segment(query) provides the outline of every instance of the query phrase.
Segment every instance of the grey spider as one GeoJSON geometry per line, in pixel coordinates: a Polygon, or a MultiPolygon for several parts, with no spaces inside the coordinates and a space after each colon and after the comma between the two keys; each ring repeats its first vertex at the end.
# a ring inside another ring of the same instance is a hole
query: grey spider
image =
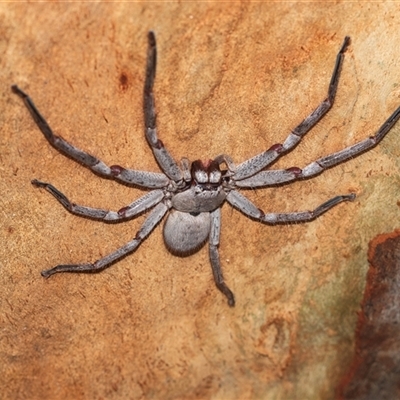
{"type": "Polygon", "coordinates": [[[78,205],[69,201],[67,197],[51,184],[34,179],[31,184],[47,189],[70,213],[103,221],[120,221],[132,218],[152,208],[151,212],[132,240],[112,253],[92,263],[59,265],[40,273],[46,278],[58,272],[79,272],[98,271],[104,269],[117,260],[136,249],[168,212],[163,231],[164,243],[172,253],[179,255],[189,255],[199,250],[209,240],[209,255],[216,287],[227,297],[229,306],[235,306],[234,295],[224,281],[218,252],[221,220],[220,209],[225,201],[251,219],[270,224],[311,221],[343,201],[351,201],[356,197],[353,193],[332,198],[311,211],[284,213],[265,213],[244,196],[237,189],[273,186],[317,175],[329,168],[370,149],[379,143],[400,118],[400,107],[388,118],[375,135],[337,152],[318,159],[302,169],[295,167],[278,170],[264,170],[277,158],[294,148],[305,135],[330,109],[335,98],[344,54],[350,42],[350,38],[346,36],[337,56],[326,99],[290,133],[282,144],[275,144],[265,151],[237,165],[224,153],[211,160],[198,160],[191,162],[184,157],[178,165],[157,136],[155,105],[153,91],[156,68],[156,44],[155,35],[151,30],[148,34],[148,46],[146,72],[144,87],[144,104],[145,136],[163,173],[140,171],[124,168],[118,165],[108,166],[95,157],[77,148],[53,133],[49,125],[39,112],[30,97],[14,84],[11,90],[22,98],[37,125],[51,145],[56,149],[89,168],[98,175],[151,191],[117,212],[78,205]]]}

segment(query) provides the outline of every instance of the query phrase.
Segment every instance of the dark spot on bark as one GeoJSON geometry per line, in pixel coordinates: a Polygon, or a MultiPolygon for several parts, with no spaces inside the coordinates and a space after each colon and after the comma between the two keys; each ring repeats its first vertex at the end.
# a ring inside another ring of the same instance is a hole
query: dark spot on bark
{"type": "Polygon", "coordinates": [[[366,280],[364,296],[358,316],[358,321],[355,333],[355,349],[352,361],[349,368],[344,375],[337,389],[337,399],[400,399],[399,373],[400,369],[400,310],[398,303],[400,288],[400,230],[387,234],[379,235],[371,241],[368,253],[368,258],[370,265],[366,280]]]}
{"type": "Polygon", "coordinates": [[[126,73],[122,72],[119,77],[120,87],[122,91],[126,91],[127,90],[129,86],[129,82],[128,77],[126,73]]]}

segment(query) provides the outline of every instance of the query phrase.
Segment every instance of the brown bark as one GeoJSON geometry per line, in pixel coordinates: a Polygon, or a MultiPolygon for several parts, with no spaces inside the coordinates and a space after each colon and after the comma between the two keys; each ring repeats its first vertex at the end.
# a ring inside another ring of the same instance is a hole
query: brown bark
{"type": "Polygon", "coordinates": [[[346,34],[353,38],[346,56],[336,102],[331,111],[291,154],[279,160],[273,168],[302,167],[317,158],[350,145],[371,135],[400,103],[400,33],[396,17],[400,10],[396,3],[244,3],[139,3],[1,4],[0,9],[1,80],[2,84],[0,152],[1,183],[0,314],[0,385],[3,399],[330,399],[353,354],[356,321],[368,267],[367,246],[372,237],[399,227],[400,126],[396,126],[378,147],[311,180],[248,193],[263,211],[291,211],[312,209],[337,194],[357,192],[356,202],[341,204],[318,219],[307,224],[267,226],[254,222],[224,204],[220,253],[226,280],[236,296],[237,306],[232,310],[214,286],[206,248],[187,258],[174,257],[164,247],[160,225],[137,251],[99,274],[59,274],[45,281],[39,271],[60,263],[93,261],[131,240],[145,216],[123,224],[104,224],[70,215],[49,194],[30,186],[33,178],[49,181],[76,203],[116,210],[136,199],[143,192],[103,179],[52,149],[32,121],[20,99],[10,92],[11,83],[28,91],[57,134],[108,163],[157,172],[158,168],[143,135],[142,95],[146,50],[146,32],[151,28],[157,33],[159,58],[155,90],[160,137],[176,158],[207,159],[226,152],[238,163],[285,139],[290,130],[324,99],[337,52],[346,34]]]}

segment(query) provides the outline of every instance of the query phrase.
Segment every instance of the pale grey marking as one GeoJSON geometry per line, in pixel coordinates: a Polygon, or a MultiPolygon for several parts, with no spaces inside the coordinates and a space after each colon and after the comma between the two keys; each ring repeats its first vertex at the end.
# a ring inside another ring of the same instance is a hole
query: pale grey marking
{"type": "Polygon", "coordinates": [[[319,161],[314,161],[308,165],[303,169],[302,170],[302,175],[306,177],[310,177],[314,175],[316,175],[322,172],[325,169],[317,162],[319,161]]]}
{"type": "Polygon", "coordinates": [[[290,133],[288,137],[286,139],[283,144],[283,148],[286,150],[289,150],[294,147],[301,141],[302,137],[303,136],[296,135],[292,133],[290,133]]]}

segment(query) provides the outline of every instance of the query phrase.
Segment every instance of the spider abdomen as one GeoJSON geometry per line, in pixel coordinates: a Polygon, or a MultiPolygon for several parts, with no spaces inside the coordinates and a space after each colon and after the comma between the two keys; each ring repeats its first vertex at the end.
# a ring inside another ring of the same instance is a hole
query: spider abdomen
{"type": "Polygon", "coordinates": [[[205,212],[194,214],[179,211],[172,209],[165,222],[163,234],[165,243],[167,247],[172,253],[180,255],[186,255],[191,254],[200,249],[207,239],[209,235],[211,223],[210,213],[205,212]]]}

